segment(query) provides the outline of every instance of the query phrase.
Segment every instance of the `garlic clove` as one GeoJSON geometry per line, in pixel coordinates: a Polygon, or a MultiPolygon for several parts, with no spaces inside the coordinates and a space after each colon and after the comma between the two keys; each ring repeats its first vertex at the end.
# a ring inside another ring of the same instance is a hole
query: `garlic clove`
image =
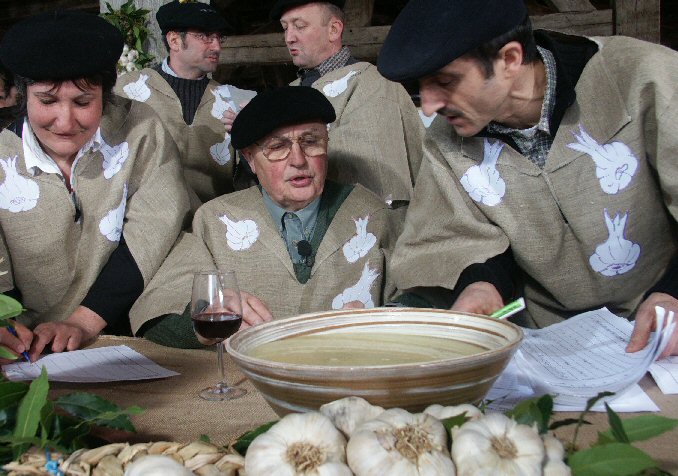
{"type": "Polygon", "coordinates": [[[381,407],[373,405],[361,397],[350,396],[329,403],[321,406],[319,412],[328,417],[333,423],[345,436],[350,437],[356,427],[366,421],[372,420],[385,410],[381,407]]]}
{"type": "Polygon", "coordinates": [[[194,474],[184,466],[178,463],[173,459],[167,456],[157,455],[148,455],[136,461],[127,467],[124,476],[190,476],[194,474]]]}
{"type": "Polygon", "coordinates": [[[482,412],[475,406],[468,404],[462,404],[454,406],[443,406],[438,404],[434,404],[427,407],[423,412],[431,415],[440,420],[449,418],[466,413],[466,417],[471,420],[479,419],[482,415],[482,412]]]}

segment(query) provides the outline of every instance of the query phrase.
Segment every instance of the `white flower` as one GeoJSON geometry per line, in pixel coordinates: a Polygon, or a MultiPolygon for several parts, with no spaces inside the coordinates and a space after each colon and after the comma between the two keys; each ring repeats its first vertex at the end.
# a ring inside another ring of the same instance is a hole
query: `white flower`
{"type": "Polygon", "coordinates": [[[137,50],[133,49],[131,49],[127,54],[127,58],[132,62],[136,62],[136,61],[139,57],[139,53],[137,50]]]}
{"type": "Polygon", "coordinates": [[[135,64],[130,62],[131,63],[127,63],[126,67],[125,67],[128,72],[136,71],[137,69],[136,65],[135,64]]]}
{"type": "Polygon", "coordinates": [[[38,184],[34,181],[20,175],[17,170],[16,164],[18,156],[4,160],[0,159],[0,165],[5,173],[5,180],[0,186],[0,208],[16,213],[30,210],[36,206],[40,193],[38,184]]]}
{"type": "Polygon", "coordinates": [[[127,54],[129,50],[129,46],[126,44],[124,44],[122,52],[123,55],[126,55],[127,54]]]}

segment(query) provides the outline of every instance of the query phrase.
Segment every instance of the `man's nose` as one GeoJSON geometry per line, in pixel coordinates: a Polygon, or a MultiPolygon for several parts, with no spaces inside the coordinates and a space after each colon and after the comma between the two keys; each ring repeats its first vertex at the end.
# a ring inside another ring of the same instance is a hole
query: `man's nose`
{"type": "Polygon", "coordinates": [[[302,167],[307,163],[307,159],[300,146],[298,142],[294,141],[291,146],[290,152],[288,158],[288,163],[295,167],[302,167]]]}
{"type": "Polygon", "coordinates": [[[427,116],[430,116],[445,106],[445,104],[440,93],[436,88],[426,85],[420,84],[420,99],[422,112],[427,116]]]}
{"type": "Polygon", "coordinates": [[[293,43],[296,39],[296,37],[293,32],[291,28],[289,28],[284,32],[284,36],[286,44],[288,44],[293,43]]]}

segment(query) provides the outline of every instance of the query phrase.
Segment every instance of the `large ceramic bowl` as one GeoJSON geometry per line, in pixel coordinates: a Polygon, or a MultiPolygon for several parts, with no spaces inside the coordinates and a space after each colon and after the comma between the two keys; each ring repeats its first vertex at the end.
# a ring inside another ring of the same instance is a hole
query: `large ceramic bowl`
{"type": "Polygon", "coordinates": [[[441,310],[398,308],[379,308],[367,310],[334,311],[309,314],[274,321],[238,332],[227,343],[227,352],[278,414],[316,410],[323,404],[350,395],[360,396],[374,404],[387,408],[398,407],[413,411],[420,411],[430,404],[450,405],[479,402],[505,367],[522,340],[522,330],[510,322],[487,317],[441,310]],[[295,355],[294,349],[303,348],[290,339],[301,336],[323,340],[330,339],[333,343],[322,346],[323,351],[333,347],[338,355],[326,357],[326,362],[312,364],[281,362],[279,357],[284,360],[295,355]],[[259,357],[264,344],[283,350],[273,358],[259,357]],[[356,356],[368,360],[356,364],[356,356]]]}

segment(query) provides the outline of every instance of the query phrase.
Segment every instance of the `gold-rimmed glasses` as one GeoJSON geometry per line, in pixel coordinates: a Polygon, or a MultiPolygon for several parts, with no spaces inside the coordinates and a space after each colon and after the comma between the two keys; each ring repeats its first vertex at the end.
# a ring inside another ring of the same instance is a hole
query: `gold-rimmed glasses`
{"type": "Polygon", "coordinates": [[[255,143],[261,150],[265,158],[271,162],[278,162],[284,160],[288,157],[295,142],[299,145],[303,154],[307,157],[316,157],[326,154],[329,138],[325,137],[309,136],[302,136],[294,139],[286,137],[277,137],[270,139],[264,144],[255,143]]]}

